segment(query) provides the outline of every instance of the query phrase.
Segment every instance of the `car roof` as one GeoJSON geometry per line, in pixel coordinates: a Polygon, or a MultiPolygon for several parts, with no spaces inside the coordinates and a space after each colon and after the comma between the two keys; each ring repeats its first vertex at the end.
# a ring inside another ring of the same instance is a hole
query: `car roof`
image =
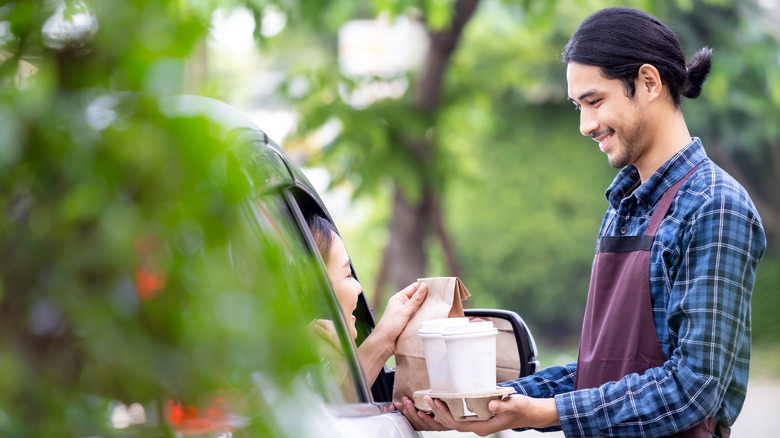
{"type": "Polygon", "coordinates": [[[221,128],[220,136],[225,139],[228,148],[236,157],[242,168],[252,182],[253,188],[257,194],[282,187],[296,186],[303,189],[316,199],[320,205],[324,206],[314,187],[305,175],[283,150],[248,116],[233,106],[217,100],[197,95],[174,95],[160,98],[160,108],[162,113],[170,117],[204,117],[221,128]]]}

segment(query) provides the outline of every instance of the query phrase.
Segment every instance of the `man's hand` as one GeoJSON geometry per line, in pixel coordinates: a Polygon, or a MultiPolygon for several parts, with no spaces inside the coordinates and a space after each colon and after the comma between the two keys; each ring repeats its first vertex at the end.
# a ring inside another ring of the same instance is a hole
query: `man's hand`
{"type": "Polygon", "coordinates": [[[489,402],[488,409],[496,415],[486,421],[456,421],[443,401],[425,396],[424,399],[427,404],[432,407],[434,415],[433,419],[445,428],[466,432],[472,432],[484,437],[502,430],[527,427],[536,428],[550,427],[560,424],[554,399],[550,398],[544,399],[538,399],[520,395],[512,395],[499,400],[493,400],[489,402]]]}

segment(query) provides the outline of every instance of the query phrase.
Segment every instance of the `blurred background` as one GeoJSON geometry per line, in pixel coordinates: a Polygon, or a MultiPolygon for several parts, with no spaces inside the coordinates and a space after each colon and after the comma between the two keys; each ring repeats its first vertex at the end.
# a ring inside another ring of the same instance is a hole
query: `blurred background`
{"type": "MultiPolygon", "coordinates": [[[[746,187],[760,212],[769,241],[767,255],[760,265],[753,295],[754,379],[780,380],[780,203],[780,29],[780,6],[776,0],[678,0],[674,1],[538,0],[390,0],[352,1],[212,0],[190,1],[138,0],[5,0],[0,7],[0,199],[2,203],[3,267],[2,309],[5,348],[14,349],[13,323],[28,314],[43,317],[58,313],[111,330],[89,298],[98,271],[71,280],[68,268],[90,259],[91,242],[79,235],[81,220],[99,220],[118,243],[124,238],[116,229],[135,223],[160,204],[131,204],[130,197],[114,199],[115,176],[154,171],[146,165],[158,158],[150,151],[101,151],[90,147],[95,141],[80,125],[100,129],[101,117],[81,121],[76,109],[111,90],[163,95],[186,92],[220,99],[244,111],[302,167],[321,193],[342,234],[369,301],[378,317],[389,295],[419,277],[460,276],[473,296],[467,306],[507,308],[518,312],[533,329],[545,367],[575,358],[597,230],[607,205],[603,194],[616,172],[591,140],[578,134],[578,116],[566,98],[565,69],[558,57],[570,34],[588,14],[605,6],[635,6],[659,17],[677,33],[688,58],[705,45],[714,48],[713,69],[700,98],[682,104],[692,134],[701,137],[710,157],[746,187]],[[54,304],[78,296],[79,310],[54,304]],[[115,154],[116,167],[103,167],[107,153],[115,154]],[[39,274],[44,258],[47,276],[39,274]]],[[[0,388],[21,390],[11,382],[40,356],[0,354],[0,388]]],[[[166,127],[130,129],[120,143],[131,148],[137,135],[164,136],[166,127]]],[[[30,336],[41,335],[48,327],[33,326],[30,336]]],[[[0,409],[0,424],[10,421],[0,409]]]]}
{"type": "Polygon", "coordinates": [[[241,7],[216,11],[206,48],[191,61],[202,74],[200,88],[247,111],[292,155],[327,196],[325,200],[343,234],[366,291],[378,314],[390,293],[422,276],[460,276],[473,294],[469,306],[509,308],[520,312],[546,347],[576,347],[597,230],[606,206],[603,193],[615,175],[591,140],[578,134],[578,117],[566,100],[565,70],[558,59],[564,43],[582,19],[596,9],[619,4],[641,8],[660,17],[676,31],[689,58],[704,45],[714,48],[714,67],[700,99],[684,102],[683,109],[693,134],[702,138],[709,155],[747,188],[759,210],[770,240],[768,257],[761,263],[753,297],[755,343],[770,350],[780,341],[780,269],[777,247],[780,236],[780,205],[775,198],[780,185],[780,69],[780,5],[773,1],[623,1],[489,1],[377,2],[361,5],[338,1],[312,9],[270,4],[260,10],[241,7]]]}

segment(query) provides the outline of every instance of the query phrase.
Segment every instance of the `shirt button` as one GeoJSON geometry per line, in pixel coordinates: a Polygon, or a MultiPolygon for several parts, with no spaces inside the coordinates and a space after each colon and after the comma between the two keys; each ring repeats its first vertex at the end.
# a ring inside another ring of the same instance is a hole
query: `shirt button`
{"type": "Polygon", "coordinates": [[[644,209],[647,209],[648,208],[648,204],[645,202],[644,202],[641,204],[644,209]]]}
{"type": "Polygon", "coordinates": [[[625,234],[627,232],[627,228],[624,226],[623,225],[620,229],[620,233],[623,234],[625,234]]]}

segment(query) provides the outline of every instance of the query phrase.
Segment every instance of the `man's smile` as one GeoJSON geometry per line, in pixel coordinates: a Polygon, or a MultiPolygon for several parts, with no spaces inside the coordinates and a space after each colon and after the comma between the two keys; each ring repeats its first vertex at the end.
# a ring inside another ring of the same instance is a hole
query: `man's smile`
{"type": "Polygon", "coordinates": [[[599,147],[601,151],[605,153],[608,151],[608,147],[614,134],[614,130],[609,129],[599,133],[595,133],[591,134],[592,139],[599,143],[599,147]]]}

